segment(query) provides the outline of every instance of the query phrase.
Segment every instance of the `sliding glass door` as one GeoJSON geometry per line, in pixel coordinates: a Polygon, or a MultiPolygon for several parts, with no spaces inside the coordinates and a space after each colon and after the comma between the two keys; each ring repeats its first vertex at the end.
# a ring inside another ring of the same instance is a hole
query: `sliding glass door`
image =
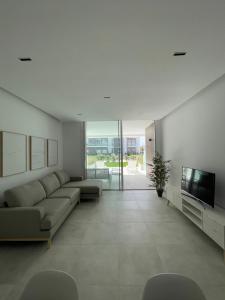
{"type": "Polygon", "coordinates": [[[154,143],[155,139],[154,130],[154,122],[147,120],[123,120],[123,175],[123,188],[126,190],[141,190],[152,189],[150,182],[149,175],[151,171],[151,166],[154,153],[154,143]]]}
{"type": "Polygon", "coordinates": [[[150,168],[154,151],[155,131],[153,122],[146,120],[138,120],[134,121],[96,121],[86,122],[86,179],[98,179],[102,181],[103,185],[103,189],[107,190],[152,189],[149,178],[150,168]]]}
{"type": "Polygon", "coordinates": [[[86,179],[98,179],[102,181],[103,185],[103,189],[108,190],[123,190],[123,179],[122,156],[123,151],[122,148],[122,128],[121,121],[91,121],[86,123],[86,179]]]}

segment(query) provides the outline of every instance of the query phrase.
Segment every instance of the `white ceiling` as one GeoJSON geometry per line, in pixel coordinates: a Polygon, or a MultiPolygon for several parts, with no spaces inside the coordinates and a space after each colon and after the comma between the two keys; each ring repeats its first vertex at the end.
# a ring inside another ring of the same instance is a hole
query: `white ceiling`
{"type": "Polygon", "coordinates": [[[7,0],[0,3],[0,86],[62,120],[81,119],[85,120],[148,119],[159,119],[225,73],[225,0],[219,0],[72,0],[7,0]],[[32,63],[20,63],[17,58],[25,56],[33,57],[32,63]],[[173,51],[187,51],[187,57],[172,57],[173,51]],[[104,100],[103,96],[112,96],[111,100],[104,100]],[[83,112],[81,117],[76,115],[83,112]]]}

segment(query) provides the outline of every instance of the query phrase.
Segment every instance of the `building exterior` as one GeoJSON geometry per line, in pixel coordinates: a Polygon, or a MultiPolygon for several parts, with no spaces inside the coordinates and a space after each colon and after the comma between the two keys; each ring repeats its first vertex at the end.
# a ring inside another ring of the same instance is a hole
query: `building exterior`
{"type": "MultiPolygon", "coordinates": [[[[87,148],[87,153],[90,155],[102,154],[104,155],[111,154],[115,153],[114,154],[118,155],[120,151],[120,139],[117,137],[88,137],[86,146],[87,148]]],[[[123,154],[138,154],[143,153],[144,143],[144,137],[140,136],[127,136],[123,137],[123,154]]]]}

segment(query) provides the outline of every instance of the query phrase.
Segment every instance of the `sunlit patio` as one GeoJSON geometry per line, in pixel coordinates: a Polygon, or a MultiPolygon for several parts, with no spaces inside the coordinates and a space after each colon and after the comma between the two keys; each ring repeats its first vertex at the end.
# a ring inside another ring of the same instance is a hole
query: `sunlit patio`
{"type": "MultiPolygon", "coordinates": [[[[121,179],[121,170],[119,162],[115,161],[116,162],[107,162],[104,160],[96,160],[95,163],[89,165],[87,169],[87,177],[90,178],[101,179],[103,183],[103,188],[107,190],[110,189],[118,189],[118,183],[121,179]]],[[[146,176],[146,171],[143,163],[139,163],[138,161],[143,162],[143,159],[140,159],[140,154],[137,159],[133,157],[132,159],[123,162],[123,189],[152,189],[148,176],[146,176]]],[[[93,161],[93,155],[90,160],[93,161]]]]}

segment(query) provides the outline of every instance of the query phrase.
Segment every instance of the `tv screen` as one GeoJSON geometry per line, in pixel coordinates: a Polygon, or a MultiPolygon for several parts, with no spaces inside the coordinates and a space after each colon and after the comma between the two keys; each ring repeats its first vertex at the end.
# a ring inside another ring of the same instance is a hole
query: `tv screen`
{"type": "Polygon", "coordinates": [[[181,188],[182,192],[191,196],[196,199],[201,201],[213,207],[214,207],[215,182],[215,174],[204,171],[186,167],[182,167],[182,175],[181,188]]]}

